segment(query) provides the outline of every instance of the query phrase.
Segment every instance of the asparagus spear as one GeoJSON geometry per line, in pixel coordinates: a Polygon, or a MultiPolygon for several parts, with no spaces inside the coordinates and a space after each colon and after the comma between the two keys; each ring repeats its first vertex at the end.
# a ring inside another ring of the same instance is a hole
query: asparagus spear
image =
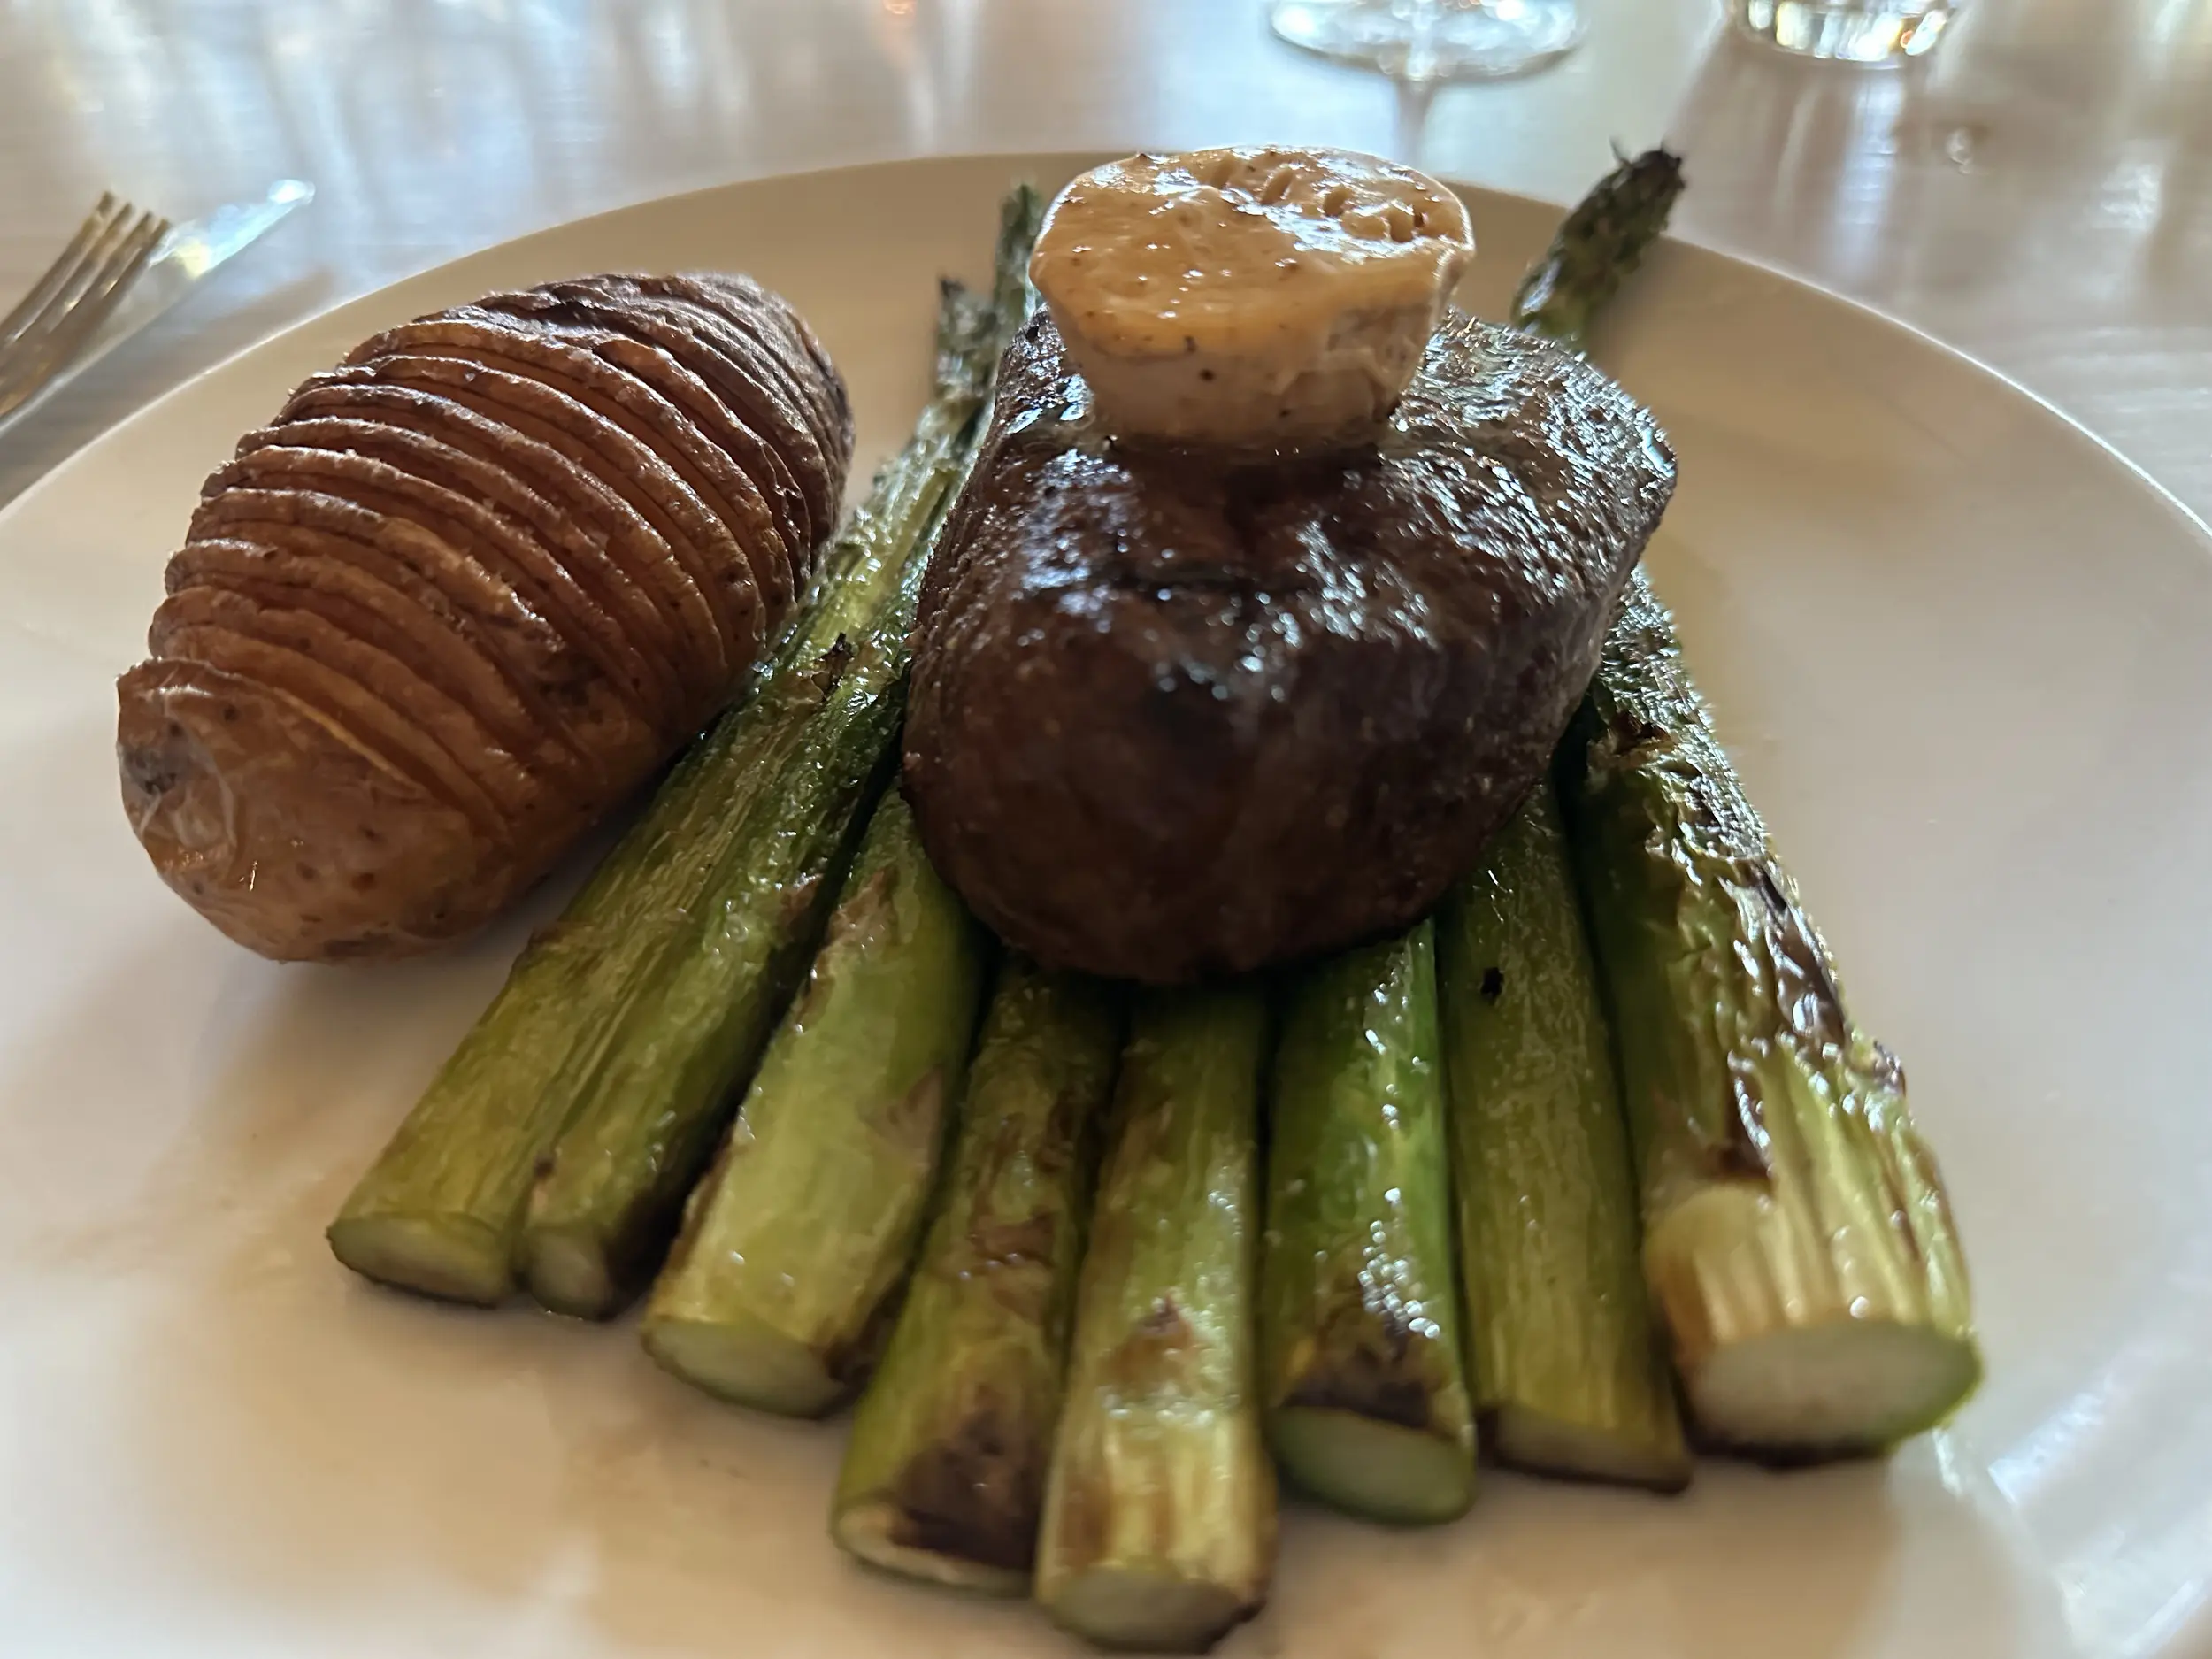
{"type": "Polygon", "coordinates": [[[850,833],[882,777],[881,757],[899,722],[901,623],[879,611],[817,712],[803,750],[781,769],[774,796],[749,818],[741,843],[692,903],[693,930],[662,957],[616,1018],[572,1115],[553,1144],[530,1196],[518,1247],[520,1270],[531,1292],[549,1310],[595,1318],[612,1315],[654,1265],[686,1194],[730,1116],[737,1088],[754,1064],[820,932],[826,899],[851,852],[850,833]]]}
{"type": "Polygon", "coordinates": [[[1646,250],[1660,236],[1684,184],[1680,158],[1661,147],[1618,164],[1567,216],[1548,248],[1522,280],[1512,305],[1511,320],[1516,326],[1581,350],[1592,322],[1640,264],[1646,250]]]}
{"type": "Polygon", "coordinates": [[[1270,1441],[1286,1473],[1301,1486],[1344,1508],[1384,1520],[1432,1523],[1463,1513],[1473,1494],[1473,1437],[1453,1284],[1450,1215],[1432,926],[1426,921],[1400,938],[1344,953],[1302,973],[1290,988],[1274,1070],[1267,1217],[1261,1276],[1261,1376],[1270,1441]]]}
{"type": "Polygon", "coordinates": [[[1639,572],[1565,751],[1571,838],[1617,1032],[1629,1119],[1641,1171],[1645,1265],[1698,1429],[1712,1442],[1773,1461],[1796,1461],[1877,1451],[1943,1420],[1979,1378],[1965,1267],[1939,1172],[1909,1113],[1898,1062],[1848,1018],[1831,956],[1777,857],[1683,666],[1671,618],[1639,572]]]}
{"type": "MultiPolygon", "coordinates": [[[[1308,974],[1294,991],[1278,1066],[1262,1334],[1271,1440],[1292,1478],[1349,1509],[1404,1521],[1448,1518],[1472,1496],[1468,1397],[1458,1353],[1431,925],[1344,956],[1308,974]]],[[[1471,1329],[1481,1397],[1507,1457],[1568,1471],[1674,1481],[1684,1466],[1679,1436],[1634,1283],[1632,1198],[1624,1168],[1605,1165],[1571,1065],[1509,1103],[1525,1133],[1479,1150],[1471,1132],[1472,1075],[1463,1064],[1453,1115],[1460,1152],[1471,1329]],[[1555,1309],[1517,1290],[1555,1273],[1582,1299],[1555,1309]],[[1559,1236],[1536,1240],[1513,1217],[1539,1206],[1559,1236]],[[1591,1356],[1611,1356],[1603,1379],[1581,1375],[1591,1356]]],[[[1516,321],[1575,341],[1656,233],[1679,186],[1678,164],[1656,151],[1616,170],[1573,214],[1522,289],[1516,321]]],[[[1586,1003],[1594,1000],[1578,933],[1554,933],[1540,943],[1541,977],[1586,1003]]],[[[1463,1007],[1468,987],[1447,979],[1445,1024],[1456,1038],[1486,1010],[1463,1007]]],[[[1567,895],[1563,852],[1549,845],[1532,876],[1567,895]]]]}
{"type": "Polygon", "coordinates": [[[856,1414],[833,1509],[833,1536],[858,1558],[918,1578],[1000,1594],[1025,1595],[1030,1586],[1045,1475],[1060,1407],[1064,1362],[1098,1125],[1114,1076],[1122,1020],[1115,995],[1098,981],[1042,971],[1024,958],[1004,960],[970,1072],[943,1199],[887,1348],[856,1414]]]}
{"type": "MultiPolygon", "coordinates": [[[[338,1259],[370,1278],[431,1294],[491,1305],[511,1294],[526,1202],[555,1141],[587,1098],[598,1059],[624,1010],[671,951],[681,951],[709,873],[754,843],[834,679],[887,595],[918,561],[915,551],[965,462],[1008,317],[949,288],[939,319],[936,386],[908,447],[879,472],[868,500],[823,558],[810,600],[747,696],[680,761],[645,811],[552,926],[526,946],[498,995],[460,1044],[328,1230],[338,1259]]],[[[856,753],[850,767],[864,776],[877,757],[856,753]]]]}
{"type": "MultiPolygon", "coordinates": [[[[1678,1417],[1640,1277],[1634,1192],[1604,1021],[1553,792],[1545,782],[1448,898],[1440,926],[1442,1002],[1462,1259],[1477,1404],[1500,1460],[1543,1471],[1678,1490],[1690,1476],[1678,1417]]],[[[1660,233],[1683,184],[1678,159],[1657,149],[1617,167],[1571,212],[1516,296],[1514,322],[1580,349],[1592,322],[1660,233]]]]}
{"type": "Polygon", "coordinates": [[[1257,1098],[1266,1010],[1256,989],[1239,986],[1140,996],[1117,1086],[1111,1134],[1079,1282],[1067,1391],[1048,1481],[1035,1587],[1038,1599],[1062,1625],[1109,1647],[1201,1649],[1259,1607],[1272,1564],[1275,1494],[1254,1392],[1251,1340],[1257,1098]]]}
{"type": "MultiPolygon", "coordinates": [[[[1639,572],[1563,757],[1573,849],[1613,1010],[1643,1194],[1644,1265],[1701,1432],[1715,1442],[1779,1461],[1875,1450],[1943,1419],[1979,1377],[1964,1266],[1935,1164],[1906,1112],[1901,1069],[1845,1015],[1830,956],[1767,841],[1681,662],[1671,619],[1639,572]]],[[[1657,151],[1621,167],[1573,216],[1516,300],[1516,322],[1573,344],[1663,224],[1680,182],[1678,163],[1657,151]]]]}
{"type": "MultiPolygon", "coordinates": [[[[550,1309],[600,1317],[618,1310],[665,1241],[683,1198],[733,1110],[737,1095],[806,956],[875,778],[892,762],[905,697],[906,643],[934,530],[899,541],[864,520],[854,530],[876,542],[872,606],[856,626],[840,632],[816,675],[816,707],[795,750],[764,787],[763,801],[708,875],[686,895],[686,925],[650,965],[613,1020],[530,1196],[518,1248],[521,1271],[534,1294],[550,1309]]],[[[1039,213],[1033,192],[1010,198],[1001,232],[996,300],[972,363],[983,379],[1026,309],[1025,261],[1039,213]]],[[[945,442],[933,474],[933,509],[948,499],[972,451],[972,424],[945,442]]]]}
{"type": "Polygon", "coordinates": [[[841,1399],[867,1362],[879,1313],[905,1273],[936,1176],[946,1123],[959,1090],[980,994],[985,936],[924,856],[905,801],[894,790],[875,809],[803,990],[782,1019],[712,1172],[692,1194],[683,1231],[649,1302],[641,1333],[647,1350],[669,1371],[723,1398],[787,1415],[817,1416],[841,1399]]]}
{"type": "Polygon", "coordinates": [[[1440,920],[1442,1003],[1461,1252],[1478,1404],[1500,1460],[1532,1470],[1678,1490],[1688,1483],[1691,1466],[1640,1275],[1635,1190],[1607,1031],[1554,791],[1546,781],[1492,845],[1480,869],[1454,889],[1440,920]]]}

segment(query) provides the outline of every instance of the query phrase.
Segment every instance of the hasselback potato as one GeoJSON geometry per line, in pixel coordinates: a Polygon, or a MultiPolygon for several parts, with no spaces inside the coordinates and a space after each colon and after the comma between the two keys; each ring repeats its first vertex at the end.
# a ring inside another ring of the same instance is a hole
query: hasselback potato
{"type": "Polygon", "coordinates": [[[605,276],[494,296],[388,330],[306,383],[209,479],[150,631],[150,657],[119,681],[119,756],[124,802],[141,840],[168,883],[232,938],[274,958],[325,960],[411,953],[472,931],[537,879],[583,827],[640,784],[728,700],[805,583],[815,549],[833,526],[853,439],[844,386],[824,350],[789,304],[741,276],[605,276]]]}

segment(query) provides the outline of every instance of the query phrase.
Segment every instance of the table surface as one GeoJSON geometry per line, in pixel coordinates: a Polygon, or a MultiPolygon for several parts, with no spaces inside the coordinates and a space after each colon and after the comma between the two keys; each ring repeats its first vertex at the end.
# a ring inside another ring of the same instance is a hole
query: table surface
{"type": "Polygon", "coordinates": [[[142,403],[294,319],[468,250],[602,208],[743,176],[917,154],[1314,141],[1411,156],[1433,171],[1565,202],[1606,165],[1609,148],[1668,140],[1686,152],[1693,181],[1677,227],[1686,237],[1782,267],[1891,312],[1993,365],[2098,432],[2200,514],[2212,515],[2212,0],[1978,0],[1927,64],[1878,71],[1793,60],[1725,30],[1714,0],[1586,0],[1588,43],[1562,66],[1524,81],[1443,89],[1424,116],[1382,79],[1302,57],[1267,36],[1258,0],[0,0],[0,301],[28,286],[104,187],[186,217],[294,174],[314,181],[320,198],[0,442],[0,503],[142,403]]]}

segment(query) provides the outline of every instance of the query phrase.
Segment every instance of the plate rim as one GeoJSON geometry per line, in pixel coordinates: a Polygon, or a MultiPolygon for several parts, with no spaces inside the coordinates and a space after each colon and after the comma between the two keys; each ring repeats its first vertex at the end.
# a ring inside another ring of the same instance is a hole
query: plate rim
{"type": "MultiPolygon", "coordinates": [[[[257,352],[280,350],[301,332],[323,327],[350,305],[372,305],[410,283],[426,281],[504,252],[527,258],[532,244],[568,234],[604,237],[623,214],[705,206],[737,199],[726,192],[843,177],[895,179],[914,168],[942,168],[956,188],[980,187],[980,176],[960,169],[1002,168],[1010,178],[1024,169],[1080,165],[1100,152],[1086,151],[991,152],[895,158],[741,179],[653,196],[553,224],[442,260],[373,289],[332,303],[238,349],[125,415],[47,472],[0,512],[0,552],[21,534],[22,520],[10,516],[21,505],[29,513],[83,511],[90,501],[74,468],[127,463],[145,433],[130,423],[174,418],[170,399],[207,392],[202,382],[234,369],[257,352]]],[[[2185,556],[2182,542],[2167,547],[2162,524],[2191,533],[2185,553],[2200,559],[2212,551],[2212,529],[2187,506],[2117,449],[2047,400],[1995,369],[1899,319],[1754,259],[1680,238],[1669,238],[1689,253],[1669,270],[1668,280],[1694,285],[1704,273],[1745,266],[1762,304],[1814,306],[1801,316],[1832,319],[1839,326],[1879,326],[1863,339],[1892,346],[1923,373],[1949,376],[1958,368],[1980,371],[2056,420],[2048,426],[2016,409],[2024,429],[2075,460],[2097,488],[2125,488],[2130,479],[2149,486],[2149,497],[2138,496],[2147,553],[2180,562],[2185,556]],[[1938,355],[1925,357],[1912,349],[1915,342],[1935,346],[1938,355]],[[2094,457],[2100,453],[2119,463],[2118,470],[2101,469],[2094,457]],[[2089,440],[2086,450],[2070,447],[2070,431],[2089,440]],[[1841,311],[1824,311],[1816,303],[1821,298],[1840,302],[1841,311]],[[2163,502],[2171,513],[2157,514],[2151,501],[2163,502]],[[1726,263],[1705,266],[1707,255],[1726,263]],[[1812,301],[1793,290],[1811,289],[1812,301]]],[[[1456,185],[1476,201],[1490,201],[1535,215],[1528,223],[1547,225],[1560,209],[1540,198],[1477,185],[1456,185]]],[[[1984,396],[1981,381],[1969,372],[1951,382],[1963,396],[1984,396]]],[[[1955,500],[1959,486],[1955,480],[1944,487],[1955,500]]],[[[2185,1640],[2190,1628],[2185,1622],[2177,1634],[2185,1640]]]]}
{"type": "MultiPolygon", "coordinates": [[[[132,428],[242,362],[353,306],[476,260],[542,238],[574,232],[616,217],[768,185],[865,173],[1001,165],[1010,173],[1079,171],[1115,157],[1110,150],[995,150],[933,152],[750,174],[617,204],[479,245],[401,273],[374,287],[330,301],[238,348],[182,381],[118,416],[0,507],[0,536],[50,491],[65,488],[73,472],[111,444],[129,442],[132,428]]],[[[2132,457],[2055,402],[1992,364],[1893,313],[1767,260],[1670,231],[1658,243],[1749,271],[1775,286],[1801,292],[1979,376],[2023,401],[2122,470],[2132,483],[2150,493],[2197,542],[2200,555],[2212,560],[2212,519],[2200,514],[2132,457]]],[[[1548,198],[1490,186],[1447,173],[1441,180],[1456,193],[1507,201],[1547,213],[1563,214],[1567,207],[1548,198]]]]}

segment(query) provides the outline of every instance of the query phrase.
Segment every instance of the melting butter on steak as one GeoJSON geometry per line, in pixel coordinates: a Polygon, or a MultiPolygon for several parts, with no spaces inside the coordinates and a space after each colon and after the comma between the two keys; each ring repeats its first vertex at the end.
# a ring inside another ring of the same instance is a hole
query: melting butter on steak
{"type": "Polygon", "coordinates": [[[1474,246],[1465,205],[1445,186],[1414,169],[1354,152],[1265,147],[1130,157],[1081,174],[1056,197],[1041,227],[1029,271],[1056,319],[1068,350],[1116,433],[1181,442],[1277,445],[1365,436],[1392,410],[1412,377],[1474,246]]]}
{"type": "Polygon", "coordinates": [[[1673,457],[1650,415],[1605,375],[1555,346],[1453,313],[1430,341],[1419,372],[1375,444],[1332,453],[1279,456],[1115,442],[1097,426],[1053,320],[1039,315],[1010,349],[986,446],[927,576],[918,621],[903,776],[930,857],[986,923],[1047,964],[1161,983],[1263,967],[1409,925],[1433,905],[1537,780],[1593,670],[1614,603],[1672,493],[1673,457]]]}
{"type": "Polygon", "coordinates": [[[407,954],[472,931],[540,877],[582,828],[646,780],[726,703],[802,589],[838,509],[853,439],[844,386],[818,342],[787,303],[743,277],[610,275],[495,296],[386,331],[308,382],[208,480],[149,635],[150,658],[119,681],[119,756],[126,810],[163,878],[227,933],[269,956],[303,960],[407,954]]]}

